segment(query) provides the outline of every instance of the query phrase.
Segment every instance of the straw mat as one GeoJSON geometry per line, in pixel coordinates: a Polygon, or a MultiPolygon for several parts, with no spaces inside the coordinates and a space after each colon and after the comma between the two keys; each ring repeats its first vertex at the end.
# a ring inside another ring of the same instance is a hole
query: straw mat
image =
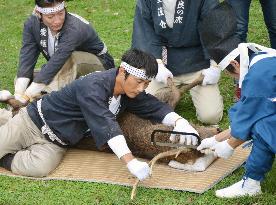
{"type": "MultiPolygon", "coordinates": [[[[71,180],[78,181],[97,182],[115,184],[129,186],[133,186],[135,179],[128,171],[125,165],[113,154],[95,151],[73,149],[69,149],[67,153],[59,166],[48,177],[42,178],[33,178],[31,179],[46,180],[71,180]]],[[[242,165],[249,155],[250,149],[245,149],[238,147],[231,158],[227,160],[222,159],[218,159],[208,167],[206,171],[202,172],[190,172],[173,169],[164,164],[156,164],[153,170],[153,175],[151,178],[139,183],[139,186],[142,186],[150,188],[155,188],[188,191],[198,193],[202,193],[213,187],[217,183],[236,169],[242,165]]],[[[0,168],[0,175],[5,175],[17,177],[22,177],[13,174],[5,169],[0,168]]]]}

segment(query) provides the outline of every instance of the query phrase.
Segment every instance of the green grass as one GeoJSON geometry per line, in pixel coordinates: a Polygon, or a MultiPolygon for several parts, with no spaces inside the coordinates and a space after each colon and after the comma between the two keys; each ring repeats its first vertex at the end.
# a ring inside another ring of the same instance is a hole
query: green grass
{"type": "MultiPolygon", "coordinates": [[[[243,168],[239,169],[219,183],[212,189],[201,195],[187,192],[153,189],[139,188],[137,198],[133,201],[129,200],[131,188],[120,186],[95,183],[60,181],[40,181],[0,176],[0,204],[6,205],[23,204],[134,204],[205,204],[267,204],[276,205],[276,162],[273,169],[268,175],[267,180],[263,183],[262,187],[264,194],[257,197],[247,197],[239,199],[227,200],[217,199],[214,195],[214,190],[228,186],[239,180],[243,174],[243,168]]],[[[132,28],[132,24],[135,4],[135,0],[76,0],[68,2],[68,10],[84,17],[92,23],[101,37],[107,45],[109,50],[116,60],[117,66],[122,53],[130,47],[132,28]]],[[[22,31],[24,21],[33,10],[33,0],[12,0],[10,1],[0,0],[0,89],[6,89],[13,90],[13,80],[17,70],[22,31]]],[[[260,44],[269,45],[268,35],[263,20],[261,9],[257,0],[253,0],[251,10],[250,16],[249,41],[253,41],[260,44]]],[[[233,81],[228,77],[224,75],[219,85],[225,102],[224,117],[220,124],[221,127],[228,128],[227,110],[232,105],[233,89],[233,81]]],[[[195,111],[189,95],[184,95],[179,106],[177,107],[177,111],[191,121],[196,122],[195,111]]],[[[43,57],[39,59],[39,64],[44,63],[43,57]]]]}

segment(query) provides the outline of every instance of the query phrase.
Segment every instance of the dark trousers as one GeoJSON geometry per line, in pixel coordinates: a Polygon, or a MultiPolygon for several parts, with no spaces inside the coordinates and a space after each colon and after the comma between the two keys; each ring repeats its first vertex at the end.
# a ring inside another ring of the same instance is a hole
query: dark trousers
{"type": "MultiPolygon", "coordinates": [[[[240,39],[244,42],[246,42],[248,29],[249,14],[249,10],[251,2],[251,0],[227,0],[232,6],[234,9],[236,13],[237,19],[237,34],[240,39]]],[[[264,20],[267,28],[268,30],[271,46],[272,48],[276,49],[276,1],[274,0],[259,0],[260,3],[262,8],[264,20]]]]}
{"type": "Polygon", "coordinates": [[[253,136],[253,146],[250,154],[246,162],[245,166],[246,170],[245,177],[247,177],[260,181],[264,179],[266,173],[270,171],[272,167],[274,161],[275,155],[272,151],[268,144],[259,136],[253,136]]]}

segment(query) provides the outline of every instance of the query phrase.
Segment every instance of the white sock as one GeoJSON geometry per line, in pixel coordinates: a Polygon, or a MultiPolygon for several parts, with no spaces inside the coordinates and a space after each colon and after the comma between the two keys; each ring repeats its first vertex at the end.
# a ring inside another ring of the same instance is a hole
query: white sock
{"type": "Polygon", "coordinates": [[[107,142],[109,146],[112,150],[117,156],[119,159],[126,154],[131,153],[131,152],[127,144],[124,136],[123,135],[120,135],[116,136],[112,138],[107,142]]]}

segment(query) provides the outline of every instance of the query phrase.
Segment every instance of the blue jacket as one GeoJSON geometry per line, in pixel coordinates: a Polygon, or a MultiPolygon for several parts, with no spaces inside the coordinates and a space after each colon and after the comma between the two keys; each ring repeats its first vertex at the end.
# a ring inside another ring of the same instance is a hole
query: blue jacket
{"type": "Polygon", "coordinates": [[[257,135],[261,137],[268,145],[273,152],[276,153],[276,84],[276,57],[268,57],[270,58],[265,58],[252,65],[244,79],[241,90],[241,98],[236,104],[232,106],[229,112],[230,119],[231,123],[231,135],[236,138],[238,138],[245,141],[251,139],[251,135],[257,135]]]}

